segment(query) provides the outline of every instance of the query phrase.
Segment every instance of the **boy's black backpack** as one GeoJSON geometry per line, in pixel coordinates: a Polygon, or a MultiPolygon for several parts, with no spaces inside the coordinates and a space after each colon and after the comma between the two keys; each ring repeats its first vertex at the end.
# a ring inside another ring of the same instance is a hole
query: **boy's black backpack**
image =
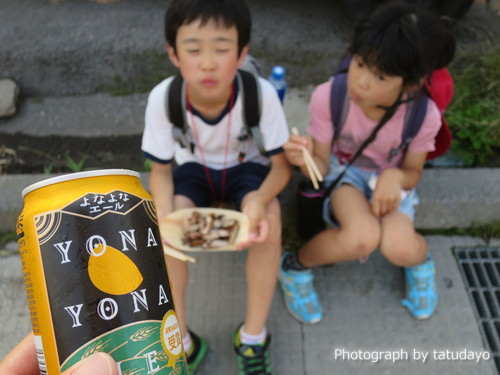
{"type": "MultiPolygon", "coordinates": [[[[266,155],[259,126],[261,115],[261,95],[260,86],[258,82],[258,76],[260,76],[260,67],[257,60],[251,56],[247,55],[246,59],[237,73],[238,86],[240,89],[239,94],[242,95],[244,115],[243,116],[245,123],[246,132],[239,137],[239,140],[244,141],[249,137],[253,137],[262,155],[266,155]]],[[[184,147],[194,150],[194,144],[189,143],[186,137],[186,133],[188,129],[186,118],[186,103],[185,84],[184,80],[179,73],[171,82],[167,88],[165,95],[165,110],[170,122],[174,125],[173,134],[176,141],[184,147]]]]}
{"type": "MultiPolygon", "coordinates": [[[[427,160],[436,158],[444,154],[450,148],[452,139],[451,133],[443,115],[445,110],[451,101],[453,96],[453,80],[449,72],[445,67],[434,71],[427,80],[419,95],[416,96],[414,100],[409,101],[400,146],[391,152],[390,158],[394,157],[400,150],[405,150],[417,134],[420,129],[426,115],[427,105],[427,101],[431,98],[436,104],[441,113],[442,124],[435,138],[435,150],[427,154],[427,160]]],[[[337,137],[340,133],[347,114],[348,101],[347,92],[347,72],[352,56],[347,56],[340,64],[334,76],[334,81],[331,88],[330,105],[335,137],[337,137]]]]}

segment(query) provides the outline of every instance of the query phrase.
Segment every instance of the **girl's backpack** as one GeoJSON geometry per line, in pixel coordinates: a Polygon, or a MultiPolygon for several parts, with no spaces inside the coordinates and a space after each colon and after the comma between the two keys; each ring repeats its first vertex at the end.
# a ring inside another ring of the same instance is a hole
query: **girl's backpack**
{"type": "MultiPolygon", "coordinates": [[[[427,160],[436,158],[442,155],[448,150],[451,145],[452,137],[451,132],[444,118],[444,112],[450,103],[453,97],[453,80],[451,75],[445,67],[434,71],[427,80],[419,95],[413,100],[409,102],[400,146],[394,150],[389,157],[390,158],[401,150],[405,150],[410,142],[414,139],[420,129],[426,114],[427,106],[427,101],[430,97],[436,104],[441,113],[442,124],[435,138],[435,150],[427,154],[427,160]]],[[[333,124],[336,135],[340,134],[347,112],[348,103],[347,92],[347,70],[352,56],[348,56],[342,61],[334,75],[334,81],[331,89],[330,104],[333,124]]]]}
{"type": "MultiPolygon", "coordinates": [[[[443,114],[453,97],[453,80],[449,72],[445,67],[434,71],[427,81],[420,94],[413,100],[409,102],[402,134],[400,146],[391,152],[389,158],[393,157],[401,150],[405,150],[410,142],[414,139],[420,129],[426,114],[428,98],[432,98],[441,112],[442,124],[435,138],[435,151],[427,153],[427,160],[436,158],[444,154],[450,147],[452,138],[451,133],[445,120],[443,114]]],[[[307,241],[316,234],[325,229],[325,223],[322,216],[324,198],[330,194],[339,178],[333,183],[319,191],[313,189],[308,181],[301,183],[297,199],[298,209],[298,234],[303,241],[307,241]]],[[[343,60],[334,76],[334,81],[331,89],[330,104],[335,137],[339,135],[344,122],[349,101],[347,97],[347,71],[351,58],[350,56],[343,60]]],[[[361,150],[360,148],[354,157],[355,158],[361,150]]],[[[366,147],[366,142],[361,147],[366,147]]]]}

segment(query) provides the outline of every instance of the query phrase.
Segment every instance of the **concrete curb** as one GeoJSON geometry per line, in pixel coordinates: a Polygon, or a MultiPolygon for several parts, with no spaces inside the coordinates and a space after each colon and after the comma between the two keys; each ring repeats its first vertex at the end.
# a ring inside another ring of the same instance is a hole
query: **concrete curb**
{"type": "MultiPolygon", "coordinates": [[[[473,224],[488,222],[500,218],[500,169],[487,168],[471,169],[457,169],[437,168],[435,169],[426,169],[423,174],[421,182],[417,189],[421,202],[417,210],[415,221],[417,228],[427,229],[436,228],[467,227],[473,224]]],[[[55,175],[35,174],[37,175],[0,175],[0,227],[0,231],[14,231],[17,218],[22,210],[23,203],[21,193],[24,188],[36,182],[57,176],[55,175]]],[[[295,206],[295,199],[299,175],[297,171],[281,196],[281,201],[285,214],[293,213],[295,206]]],[[[148,188],[148,173],[141,173],[141,179],[144,186],[148,188]]]]}

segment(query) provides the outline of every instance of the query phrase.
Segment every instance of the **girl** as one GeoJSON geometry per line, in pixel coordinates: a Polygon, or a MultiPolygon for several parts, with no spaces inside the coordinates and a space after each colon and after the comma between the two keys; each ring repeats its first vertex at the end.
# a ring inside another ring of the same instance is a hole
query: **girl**
{"type": "Polygon", "coordinates": [[[420,179],[427,153],[435,149],[434,139],[441,125],[441,115],[434,102],[429,99],[424,120],[418,133],[406,147],[401,147],[401,137],[408,104],[420,94],[420,89],[431,72],[448,64],[452,59],[455,48],[455,40],[450,30],[436,15],[410,4],[400,3],[389,3],[377,9],[357,25],[349,51],[352,57],[348,67],[346,84],[348,107],[343,124],[332,124],[330,105],[331,80],[317,87],[312,95],[309,107],[310,115],[309,136],[292,135],[284,146],[288,160],[308,175],[301,148],[307,148],[325,178],[325,186],[331,184],[344,169],[347,162],[353,162],[324,203],[324,219],[335,227],[322,231],[305,244],[297,253],[285,253],[282,258],[279,278],[288,310],[298,320],[307,323],[316,323],[322,319],[322,307],[313,286],[312,267],[339,262],[365,258],[377,248],[392,264],[406,268],[407,296],[402,302],[417,319],[426,319],[434,313],[438,297],[434,282],[435,269],[433,261],[428,253],[424,238],[415,231],[413,224],[414,208],[419,201],[414,189],[420,179]],[[352,157],[381,121],[388,111],[393,115],[380,129],[375,138],[354,161],[352,157]],[[342,130],[336,135],[334,128],[342,130]]]}

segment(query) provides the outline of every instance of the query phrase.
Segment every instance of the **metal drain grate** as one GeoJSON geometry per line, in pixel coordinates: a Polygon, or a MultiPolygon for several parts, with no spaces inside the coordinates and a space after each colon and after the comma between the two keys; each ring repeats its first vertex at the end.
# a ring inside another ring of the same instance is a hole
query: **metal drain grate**
{"type": "Polygon", "coordinates": [[[466,285],[467,290],[475,308],[476,313],[484,340],[488,345],[491,354],[497,369],[500,374],[500,248],[484,247],[476,248],[454,248],[453,250],[466,285]]]}

